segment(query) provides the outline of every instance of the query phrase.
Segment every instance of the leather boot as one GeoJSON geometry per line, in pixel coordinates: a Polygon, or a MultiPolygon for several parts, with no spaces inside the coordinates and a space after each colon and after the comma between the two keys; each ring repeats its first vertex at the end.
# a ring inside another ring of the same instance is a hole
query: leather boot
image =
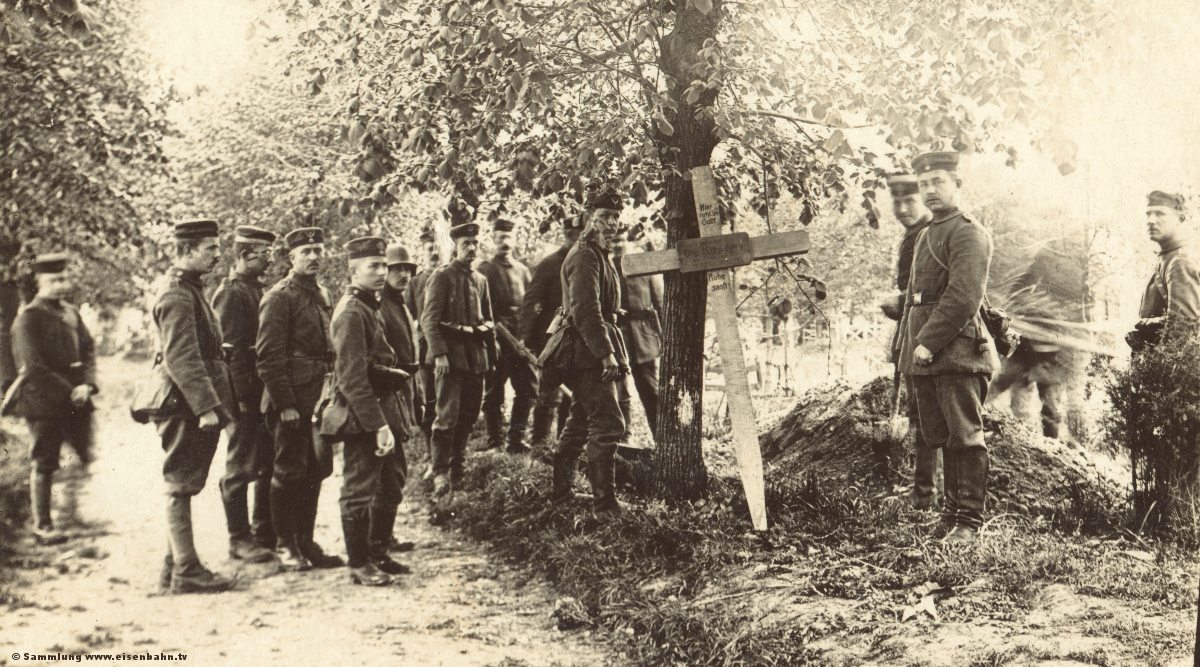
{"type": "Polygon", "coordinates": [[[600,456],[589,456],[588,472],[593,494],[593,514],[595,518],[602,520],[610,519],[619,514],[621,509],[615,495],[615,447],[609,445],[600,456]]]}
{"type": "Polygon", "coordinates": [[[982,525],[986,499],[987,481],[989,466],[988,452],[984,446],[975,446],[957,452],[958,496],[958,510],[956,518],[956,527],[964,527],[976,530],[982,525]]]}
{"type": "Polygon", "coordinates": [[[350,511],[342,511],[342,524],[347,553],[351,581],[356,584],[371,586],[383,586],[391,583],[390,577],[379,570],[371,561],[368,554],[369,511],[363,508],[350,511]]]}
{"type": "Polygon", "coordinates": [[[410,573],[410,569],[406,566],[393,560],[388,554],[388,549],[392,540],[392,533],[397,511],[395,506],[389,505],[375,505],[370,508],[369,518],[368,541],[368,560],[387,575],[398,575],[410,573]]]}
{"type": "Polygon", "coordinates": [[[335,555],[327,554],[313,539],[315,525],[319,504],[320,482],[314,482],[302,488],[300,505],[301,509],[300,519],[304,522],[297,532],[297,541],[302,553],[315,568],[326,569],[340,567],[345,564],[341,558],[335,555]]]}
{"type": "Polygon", "coordinates": [[[550,444],[551,429],[556,418],[555,405],[545,405],[539,402],[532,408],[532,417],[530,441],[534,448],[548,448],[550,444]]]}
{"type": "Polygon", "coordinates": [[[510,453],[519,454],[528,452],[529,448],[526,443],[526,433],[532,404],[529,398],[517,396],[514,400],[508,431],[508,446],[506,450],[510,453]]]}
{"type": "Polygon", "coordinates": [[[312,569],[312,565],[301,551],[296,537],[295,526],[297,522],[295,516],[297,512],[294,489],[290,487],[271,486],[270,492],[271,498],[270,505],[273,525],[276,536],[275,555],[284,570],[301,572],[312,569]]]}
{"type": "Polygon", "coordinates": [[[487,436],[485,450],[489,450],[501,448],[504,444],[503,429],[503,417],[500,410],[493,411],[489,410],[484,413],[487,436]]]}
{"type": "Polygon", "coordinates": [[[230,590],[234,585],[234,581],[209,571],[200,561],[195,549],[191,516],[191,500],[189,496],[169,495],[167,509],[170,547],[174,565],[171,576],[170,588],[171,594],[202,593],[212,593],[230,590]]]}
{"type": "Polygon", "coordinates": [[[170,545],[168,539],[168,549],[164,559],[163,566],[160,571],[159,582],[159,593],[164,595],[170,593],[174,563],[170,550],[170,545]]]}
{"type": "Polygon", "coordinates": [[[948,447],[941,448],[943,457],[944,487],[942,514],[940,524],[948,530],[956,524],[960,499],[959,484],[959,451],[948,447]]]}
{"type": "Polygon", "coordinates": [[[230,538],[229,554],[232,559],[255,563],[264,563],[274,559],[271,551],[260,546],[253,540],[250,530],[247,488],[243,486],[234,488],[222,483],[221,487],[222,497],[230,538]]]}
{"type": "Polygon", "coordinates": [[[578,455],[567,454],[560,448],[554,455],[552,463],[552,488],[550,500],[555,505],[564,506],[568,504],[574,499],[573,486],[575,471],[578,460],[578,455]]]}
{"type": "Polygon", "coordinates": [[[33,515],[33,534],[36,541],[43,545],[58,545],[66,542],[68,538],[54,527],[52,519],[51,499],[52,489],[52,473],[40,472],[35,470],[31,473],[30,480],[31,508],[33,515]]]}
{"type": "Polygon", "coordinates": [[[256,542],[261,546],[270,549],[274,547],[276,537],[273,527],[270,506],[270,476],[265,476],[256,480],[254,484],[252,517],[251,519],[252,533],[256,542]]]}

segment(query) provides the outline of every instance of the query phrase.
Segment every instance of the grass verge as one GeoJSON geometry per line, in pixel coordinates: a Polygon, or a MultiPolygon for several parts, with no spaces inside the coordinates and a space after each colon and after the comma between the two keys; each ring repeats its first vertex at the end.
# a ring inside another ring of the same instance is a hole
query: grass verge
{"type": "Polygon", "coordinates": [[[815,481],[768,485],[768,509],[774,525],[764,533],[752,533],[739,487],[716,478],[708,502],[667,506],[659,502],[632,501],[619,520],[602,524],[591,519],[586,501],[578,500],[566,509],[548,505],[549,468],[525,459],[485,453],[472,459],[462,488],[448,503],[447,523],[468,536],[491,544],[498,553],[546,578],[579,609],[580,621],[618,637],[623,658],[640,665],[834,664],[854,661],[882,660],[897,652],[896,639],[947,621],[972,622],[981,618],[1010,621],[1039,604],[1039,593],[1049,584],[1063,584],[1082,595],[1184,611],[1194,604],[1190,575],[1175,554],[1101,535],[1060,535],[1049,522],[1021,517],[997,517],[986,527],[986,537],[970,548],[950,552],[930,539],[930,515],[913,512],[901,501],[873,499],[853,488],[825,488],[815,481]],[[925,598],[933,598],[936,619],[921,612],[925,598]]]}

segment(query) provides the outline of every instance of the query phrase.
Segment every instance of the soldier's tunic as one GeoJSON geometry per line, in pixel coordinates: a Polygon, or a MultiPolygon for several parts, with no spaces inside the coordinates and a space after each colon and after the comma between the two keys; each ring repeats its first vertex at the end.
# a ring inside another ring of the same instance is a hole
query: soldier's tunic
{"type": "MultiPolygon", "coordinates": [[[[547,330],[562,303],[561,268],[571,245],[565,244],[546,256],[535,265],[520,311],[518,335],[535,355],[541,353],[548,337],[547,330]]],[[[532,439],[535,445],[550,435],[552,424],[557,420],[559,429],[565,424],[566,414],[569,410],[570,400],[565,397],[561,389],[561,381],[543,367],[539,373],[537,398],[532,413],[532,439]]]]}
{"type": "Polygon", "coordinates": [[[625,424],[618,402],[616,382],[602,380],[603,360],[611,353],[619,365],[626,365],[628,360],[623,340],[616,322],[621,299],[620,281],[608,251],[600,247],[591,234],[584,234],[566,256],[561,273],[564,317],[546,345],[539,359],[543,368],[555,369],[574,394],[570,415],[559,439],[554,461],[556,498],[564,499],[570,487],[570,477],[562,478],[568,471],[573,475],[575,462],[586,445],[595,510],[606,510],[616,508],[613,481],[614,454],[625,430],[625,424]]]}
{"type": "Polygon", "coordinates": [[[917,240],[902,327],[900,370],[912,377],[923,434],[930,447],[943,447],[945,466],[945,517],[963,525],[977,527],[982,522],[988,465],[988,455],[983,434],[982,409],[990,376],[999,366],[995,347],[978,312],[984,299],[992,249],[991,236],[978,222],[956,210],[938,215],[917,240]],[[916,365],[913,354],[917,345],[922,345],[933,353],[932,364],[916,365]]]}
{"type": "MultiPolygon", "coordinates": [[[[655,431],[657,422],[659,358],[661,354],[661,314],[663,310],[663,284],[661,275],[625,277],[618,262],[613,262],[622,282],[622,309],[624,313],[620,318],[620,327],[629,356],[630,370],[633,382],[644,409],[651,433],[655,431]]],[[[625,438],[629,438],[630,405],[631,401],[627,383],[623,380],[618,382],[620,405],[626,424],[625,438]]]]}
{"type": "Polygon", "coordinates": [[[269,490],[274,453],[272,439],[266,427],[261,409],[263,387],[257,373],[255,349],[259,322],[259,308],[264,289],[259,279],[234,273],[224,280],[213,294],[212,307],[220,323],[234,391],[240,414],[228,441],[225,474],[220,483],[231,534],[237,536],[251,532],[250,518],[246,516],[246,497],[251,481],[256,484],[254,494],[253,533],[267,540],[272,536],[269,505],[269,490]]]}
{"type": "MultiPolygon", "coordinates": [[[[512,446],[523,445],[528,418],[537,394],[537,379],[535,367],[515,349],[506,344],[503,338],[498,338],[500,352],[495,368],[486,378],[483,411],[488,427],[490,444],[495,447],[501,444],[502,411],[505,398],[505,384],[511,381],[515,395],[509,427],[508,440],[512,446]]],[[[516,339],[519,335],[519,313],[531,280],[530,270],[518,260],[495,257],[479,264],[476,270],[485,277],[497,322],[505,327],[516,339]]]]}
{"type": "Polygon", "coordinates": [[[37,472],[50,473],[59,468],[59,455],[62,443],[68,442],[84,462],[91,461],[92,429],[92,405],[76,407],[69,398],[75,386],[84,385],[96,388],[94,343],[76,308],[68,302],[39,298],[34,299],[19,312],[12,327],[13,357],[22,381],[16,391],[14,415],[25,417],[32,441],[31,458],[37,472]]]}
{"type": "Polygon", "coordinates": [[[343,437],[344,473],[340,501],[343,516],[364,512],[376,501],[394,508],[401,500],[407,471],[403,447],[411,432],[411,424],[402,412],[399,392],[378,381],[372,382],[372,365],[397,368],[397,356],[386,340],[384,322],[378,301],[373,293],[356,287],[347,287],[333,314],[332,335],[336,356],[333,379],[335,391],[345,403],[348,413],[347,421],[338,431],[343,437]],[[394,452],[382,457],[376,455],[376,431],[388,426],[397,440],[394,452]]]}
{"type": "Polygon", "coordinates": [[[209,411],[217,411],[222,428],[236,417],[236,406],[227,365],[224,358],[223,339],[216,317],[205,298],[200,274],[172,267],[163,287],[156,297],[152,312],[158,335],[162,358],[162,367],[184,400],[174,414],[160,414],[156,421],[166,455],[162,469],[169,495],[194,496],[203,489],[219,439],[220,429],[200,430],[198,417],[209,411]]]}
{"type": "Polygon", "coordinates": [[[311,277],[291,274],[280,281],[264,295],[260,308],[260,326],[256,342],[258,374],[264,385],[262,408],[274,440],[273,486],[319,481],[332,473],[332,462],[326,454],[318,451],[311,428],[313,412],[319,399],[325,375],[331,370],[333,352],[329,334],[331,304],[328,292],[311,277]],[[296,425],[288,426],[278,417],[282,411],[289,408],[297,410],[300,417],[296,425]]]}
{"type": "Polygon", "coordinates": [[[415,323],[415,332],[417,344],[417,362],[419,366],[419,372],[417,377],[422,403],[419,416],[419,423],[426,436],[430,434],[436,411],[435,403],[436,393],[432,366],[426,362],[428,345],[421,328],[421,321],[425,295],[428,279],[435,269],[425,269],[415,275],[409,283],[404,294],[406,304],[415,323]]]}
{"type": "Polygon", "coordinates": [[[483,325],[494,323],[494,319],[486,279],[463,261],[456,259],[434,271],[427,285],[420,327],[428,346],[425,362],[432,366],[437,356],[446,355],[450,370],[441,377],[435,378],[436,396],[436,416],[432,428],[434,459],[434,474],[449,474],[453,477],[461,476],[467,440],[480,412],[484,374],[490,370],[495,351],[492,340],[481,334],[483,325]]]}
{"type": "Polygon", "coordinates": [[[1200,322],[1200,263],[1195,258],[1195,252],[1181,241],[1176,241],[1161,249],[1155,269],[1148,283],[1140,304],[1139,318],[1164,318],[1168,330],[1185,330],[1189,333],[1194,333],[1196,325],[1200,322]]]}
{"type": "Polygon", "coordinates": [[[421,388],[418,384],[418,351],[416,335],[416,324],[405,302],[404,294],[386,285],[380,294],[379,309],[383,322],[385,339],[395,354],[395,366],[412,375],[402,386],[398,393],[401,408],[406,424],[406,432],[410,433],[420,426],[424,400],[421,388]]]}

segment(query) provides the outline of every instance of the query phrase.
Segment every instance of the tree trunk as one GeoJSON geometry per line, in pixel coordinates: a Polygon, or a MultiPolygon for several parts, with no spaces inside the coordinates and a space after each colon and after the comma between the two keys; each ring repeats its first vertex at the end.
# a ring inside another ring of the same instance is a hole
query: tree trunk
{"type": "MultiPolygon", "coordinates": [[[[707,280],[704,273],[688,274],[672,272],[665,276],[664,346],[660,374],[660,406],[655,438],[656,442],[654,495],[669,499],[698,499],[707,493],[707,475],[701,450],[704,365],[704,327],[707,299],[707,280]]],[[[716,38],[721,7],[716,1],[707,16],[695,9],[677,10],[675,27],[660,43],[660,68],[669,75],[668,92],[679,111],[662,110],[672,128],[665,134],[661,125],[652,130],[660,148],[660,159],[666,175],[664,216],[667,222],[667,245],[672,248],[681,240],[700,236],[690,178],[690,168],[708,164],[717,142],[714,122],[706,112],[697,117],[697,111],[713,104],[717,91],[708,90],[693,104],[686,103],[686,92],[694,76],[690,67],[701,59],[698,52],[707,39],[716,38]]]]}

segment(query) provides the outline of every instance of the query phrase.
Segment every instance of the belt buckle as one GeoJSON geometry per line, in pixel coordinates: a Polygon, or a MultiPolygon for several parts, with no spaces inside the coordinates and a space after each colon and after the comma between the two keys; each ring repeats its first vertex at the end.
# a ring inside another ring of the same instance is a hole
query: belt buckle
{"type": "Polygon", "coordinates": [[[920,305],[922,302],[922,293],[919,291],[914,292],[914,296],[913,301],[914,305],[920,305]]]}

